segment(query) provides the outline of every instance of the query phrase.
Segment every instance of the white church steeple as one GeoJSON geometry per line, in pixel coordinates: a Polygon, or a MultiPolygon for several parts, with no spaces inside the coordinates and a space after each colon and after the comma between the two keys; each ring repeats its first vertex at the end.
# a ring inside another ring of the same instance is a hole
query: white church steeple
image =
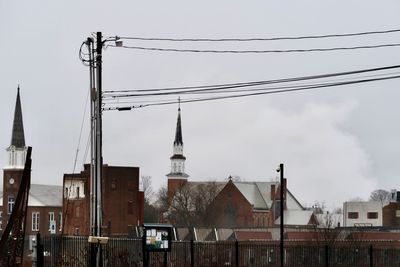
{"type": "Polygon", "coordinates": [[[173,154],[170,158],[171,162],[171,170],[169,174],[167,174],[168,179],[186,179],[190,176],[185,173],[185,162],[186,158],[183,154],[183,142],[182,138],[181,117],[181,110],[179,105],[178,111],[177,126],[176,125],[175,139],[173,145],[173,154]]]}
{"type": "Polygon", "coordinates": [[[6,150],[8,153],[8,162],[4,169],[22,169],[24,168],[27,150],[27,147],[25,146],[24,129],[23,124],[21,103],[20,96],[20,89],[18,85],[16,103],[15,108],[13,125],[11,141],[10,146],[6,150]]]}

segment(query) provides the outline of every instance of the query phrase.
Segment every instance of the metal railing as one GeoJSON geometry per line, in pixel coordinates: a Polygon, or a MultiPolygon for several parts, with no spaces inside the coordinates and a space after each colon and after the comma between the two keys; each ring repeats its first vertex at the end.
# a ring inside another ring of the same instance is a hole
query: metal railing
{"type": "MultiPolygon", "coordinates": [[[[330,245],[325,245],[312,242],[299,242],[289,241],[285,243],[284,254],[284,266],[296,267],[305,266],[310,267],[357,266],[364,267],[383,266],[387,267],[400,266],[400,244],[396,242],[362,241],[355,242],[338,241],[330,245]]],[[[173,241],[171,252],[167,253],[168,266],[175,267],[229,266],[236,267],[242,266],[246,267],[255,266],[280,266],[280,257],[279,242],[273,241],[173,241]]],[[[44,258],[44,266],[69,266],[73,267],[90,266],[90,247],[86,236],[51,236],[42,238],[44,258]]],[[[143,266],[142,239],[122,238],[110,238],[108,243],[103,246],[103,266],[121,267],[132,266],[143,266]]],[[[150,266],[163,266],[164,253],[150,253],[150,266]]]]}

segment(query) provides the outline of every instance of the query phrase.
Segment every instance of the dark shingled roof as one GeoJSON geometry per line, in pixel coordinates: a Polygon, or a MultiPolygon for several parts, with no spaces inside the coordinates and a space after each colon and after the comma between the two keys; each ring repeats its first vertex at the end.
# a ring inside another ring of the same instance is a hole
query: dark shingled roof
{"type": "Polygon", "coordinates": [[[22,114],[21,103],[20,99],[19,86],[18,87],[16,102],[14,116],[13,127],[12,132],[11,145],[16,146],[14,147],[20,148],[25,147],[25,143],[24,132],[22,114]]]}
{"type": "Polygon", "coordinates": [[[174,145],[183,145],[182,137],[181,120],[180,107],[178,110],[178,115],[176,131],[174,145]]]}

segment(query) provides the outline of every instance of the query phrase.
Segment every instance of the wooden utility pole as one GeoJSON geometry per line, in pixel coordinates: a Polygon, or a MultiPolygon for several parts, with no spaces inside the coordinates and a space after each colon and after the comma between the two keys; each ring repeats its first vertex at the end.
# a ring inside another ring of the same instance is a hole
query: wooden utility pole
{"type": "Polygon", "coordinates": [[[284,265],[284,190],[286,190],[284,182],[284,164],[281,163],[279,168],[280,176],[280,266],[283,267],[284,265]]]}

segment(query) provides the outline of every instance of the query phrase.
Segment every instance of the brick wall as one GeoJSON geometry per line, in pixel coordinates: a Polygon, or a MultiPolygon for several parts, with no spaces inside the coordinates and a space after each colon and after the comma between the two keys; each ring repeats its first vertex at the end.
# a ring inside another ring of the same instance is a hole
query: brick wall
{"type": "Polygon", "coordinates": [[[217,196],[211,205],[212,205],[213,216],[215,227],[250,227],[254,225],[253,213],[252,206],[241,193],[231,180],[230,180],[217,196]]]}

